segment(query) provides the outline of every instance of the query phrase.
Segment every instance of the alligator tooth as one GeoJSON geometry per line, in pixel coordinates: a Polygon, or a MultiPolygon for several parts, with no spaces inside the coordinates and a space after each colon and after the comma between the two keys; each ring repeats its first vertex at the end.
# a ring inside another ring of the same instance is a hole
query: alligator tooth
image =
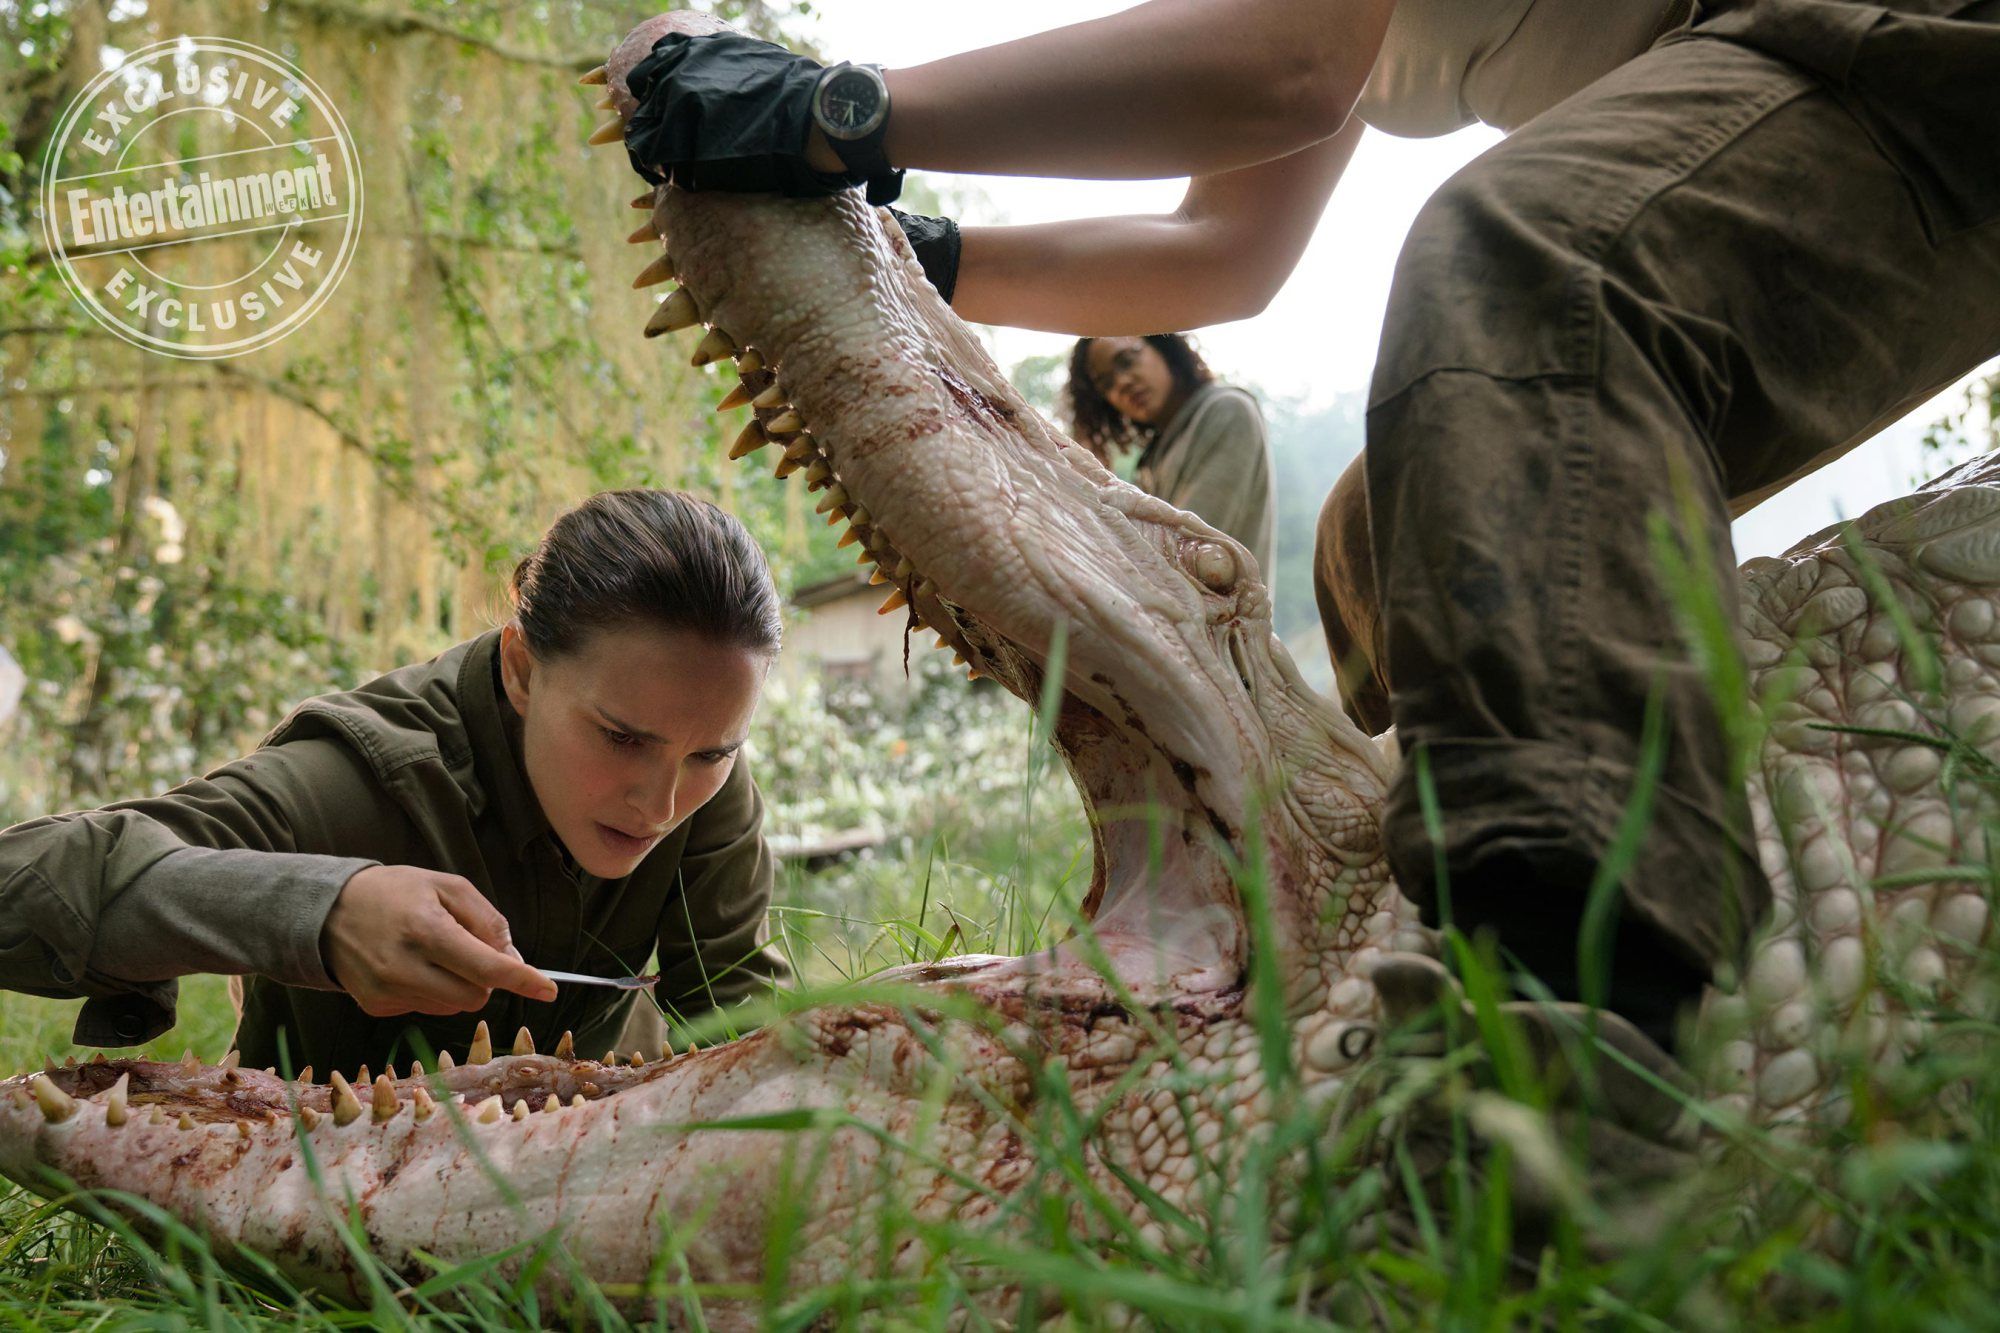
{"type": "Polygon", "coordinates": [[[45,1074],[36,1074],[31,1081],[34,1098],[47,1122],[58,1123],[68,1120],[75,1112],[77,1107],[76,1100],[56,1086],[45,1074]]]}
{"type": "Polygon", "coordinates": [[[673,266],[670,257],[663,253],[652,260],[639,274],[632,283],[633,289],[642,289],[656,285],[673,277],[673,266]]]}
{"type": "Polygon", "coordinates": [[[307,1065],[300,1070],[295,1078],[297,1082],[310,1085],[314,1083],[314,1073],[313,1066],[307,1065]]]}
{"type": "Polygon", "coordinates": [[[333,1102],[333,1116],[336,1126],[343,1127],[351,1123],[361,1115],[362,1107],[353,1089],[342,1074],[336,1070],[330,1075],[330,1084],[334,1091],[333,1102]]]}
{"type": "Polygon", "coordinates": [[[601,126],[590,135],[588,141],[591,146],[598,146],[618,142],[624,139],[625,129],[622,120],[613,120],[601,126]]]}
{"type": "Polygon", "coordinates": [[[892,591],[878,609],[878,615],[884,615],[908,605],[907,598],[900,588],[899,588],[892,591]]]}
{"type": "Polygon", "coordinates": [[[370,1068],[364,1063],[358,1069],[353,1085],[359,1087],[372,1085],[373,1078],[370,1068]]]}
{"type": "Polygon", "coordinates": [[[589,86],[603,86],[608,85],[608,67],[600,64],[581,76],[578,81],[580,85],[589,86]]]}
{"type": "Polygon", "coordinates": [[[194,1129],[195,1125],[190,1115],[184,1111],[179,1116],[177,1124],[179,1129],[183,1131],[188,1131],[194,1129]]]}
{"type": "Polygon", "coordinates": [[[739,381],[718,404],[715,410],[719,413],[729,411],[750,404],[755,400],[746,386],[739,381]]]}
{"type": "Polygon", "coordinates": [[[269,1076],[276,1077],[277,1071],[276,1066],[266,1066],[262,1072],[269,1076]]]}
{"type": "Polygon", "coordinates": [[[536,1053],[535,1046],[531,1032],[526,1026],[521,1026],[517,1032],[511,1054],[518,1056],[532,1055],[536,1053]]]}
{"type": "Polygon", "coordinates": [[[659,239],[659,234],[650,220],[642,224],[626,237],[629,244],[656,243],[659,239]]]}
{"type": "Polygon", "coordinates": [[[77,1058],[73,1055],[65,1057],[64,1068],[74,1070],[77,1066],[77,1058]]]}
{"type": "Polygon", "coordinates": [[[663,1035],[661,1055],[662,1060],[671,1060],[675,1055],[671,1042],[671,1038],[663,1035]]]}
{"type": "Polygon", "coordinates": [[[181,1062],[182,1072],[190,1076],[194,1075],[199,1072],[200,1065],[191,1049],[185,1049],[181,1062]]]}
{"type": "Polygon", "coordinates": [[[868,582],[872,585],[887,584],[889,580],[878,567],[870,573],[868,582]]]}
{"type": "Polygon", "coordinates": [[[441,1072],[450,1070],[455,1068],[457,1063],[455,1059],[448,1050],[438,1050],[436,1058],[436,1069],[441,1072]]]}
{"type": "Polygon", "coordinates": [[[493,1053],[490,1032],[486,1021],[482,1020],[477,1025],[468,1053],[467,1064],[474,1065],[486,1063],[493,1058],[493,1053]]]}
{"type": "Polygon", "coordinates": [[[960,652],[954,649],[953,654],[953,665],[965,665],[967,658],[960,652]]]}
{"type": "MultiPolygon", "coordinates": [[[[647,336],[658,336],[659,332],[671,331],[691,326],[699,320],[692,297],[687,295],[684,302],[674,302],[674,298],[686,289],[678,288],[663,300],[661,308],[657,309],[646,327],[647,336]]],[[[648,263],[631,283],[633,289],[641,290],[658,284],[674,277],[675,264],[671,255],[663,252],[648,263]]]]}
{"type": "Polygon", "coordinates": [[[769,443],[769,437],[757,421],[753,420],[746,425],[729,450],[728,458],[733,461],[744,457],[762,448],[769,443]]]}
{"type": "Polygon", "coordinates": [[[894,577],[899,581],[907,582],[915,571],[914,564],[905,556],[899,560],[894,572],[894,577]]]}
{"type": "Polygon", "coordinates": [[[684,1054],[695,1054],[700,1048],[697,1042],[693,1040],[689,1040],[686,1045],[684,1050],[684,1054]]]}
{"type": "Polygon", "coordinates": [[[844,548],[859,541],[863,532],[862,528],[857,525],[848,527],[836,544],[837,549],[844,548]]]}
{"type": "Polygon", "coordinates": [[[562,1104],[559,1095],[551,1092],[542,1108],[544,1112],[551,1113],[561,1110],[562,1104]]]}
{"type": "Polygon", "coordinates": [[[301,1105],[298,1109],[299,1120],[308,1132],[316,1128],[320,1122],[322,1116],[313,1107],[301,1105]]]}
{"type": "Polygon", "coordinates": [[[823,514],[836,507],[845,506],[848,502],[848,495],[843,486],[836,481],[827,490],[826,494],[816,507],[816,512],[823,514]]]}
{"type": "Polygon", "coordinates": [[[630,1056],[630,1063],[632,1067],[637,1068],[644,1067],[646,1061],[643,1055],[635,1049],[630,1056]]]}
{"type": "Polygon", "coordinates": [[[803,430],[805,423],[796,411],[787,409],[766,423],[766,429],[773,434],[788,434],[803,430]]]}
{"type": "Polygon", "coordinates": [[[832,479],[833,474],[831,468],[823,461],[814,461],[807,469],[805,474],[807,482],[810,488],[817,489],[832,479]]]}
{"type": "Polygon", "coordinates": [[[630,201],[629,207],[635,209],[652,210],[657,202],[655,190],[648,190],[630,201]]]}
{"type": "Polygon", "coordinates": [[[553,1054],[558,1058],[569,1059],[574,1059],[574,1047],[573,1034],[566,1029],[559,1038],[553,1054]]]}
{"type": "Polygon", "coordinates": [[[601,1094],[602,1090],[598,1084],[588,1081],[582,1081],[579,1085],[582,1094],[593,1099],[601,1094]]]}
{"type": "Polygon", "coordinates": [[[737,358],[736,363],[740,374],[746,375],[754,373],[765,368],[766,363],[760,352],[753,348],[744,350],[737,358]]]}
{"type": "Polygon", "coordinates": [[[607,1050],[599,1063],[607,1067],[615,1066],[619,1061],[619,1057],[615,1050],[607,1050]]]}
{"type": "Polygon", "coordinates": [[[474,1113],[473,1118],[477,1123],[486,1124],[497,1123],[503,1114],[502,1099],[497,1095],[489,1097],[480,1103],[474,1113]]]}
{"type": "Polygon", "coordinates": [[[413,1115],[416,1122],[426,1121],[435,1112],[436,1104],[426,1087],[420,1084],[413,1089],[413,1115]]]}
{"type": "Polygon", "coordinates": [[[817,455],[817,445],[811,435],[799,435],[785,447],[785,457],[796,463],[803,463],[817,455]]]}
{"type": "Polygon", "coordinates": [[[721,328],[711,328],[705,336],[691,357],[690,364],[696,368],[733,356],[737,349],[736,342],[721,328]]]}
{"type": "Polygon", "coordinates": [[[531,1115],[531,1110],[525,1097],[516,1101],[510,1116],[516,1122],[525,1121],[531,1115]]]}
{"type": "Polygon", "coordinates": [[[787,457],[781,457],[774,469],[774,477],[780,480],[786,479],[801,466],[800,462],[787,457]]]}
{"type": "Polygon", "coordinates": [[[411,1063],[408,1078],[412,1080],[419,1080],[423,1077],[425,1072],[419,1061],[413,1060],[411,1063]]]}
{"type": "Polygon", "coordinates": [[[785,407],[787,401],[784,392],[777,383],[773,382],[752,400],[753,406],[758,409],[772,409],[785,407]]]}
{"type": "Polygon", "coordinates": [[[121,1073],[120,1077],[108,1091],[106,1102],[106,1124],[113,1126],[123,1126],[128,1120],[129,1073],[121,1073]]]}
{"type": "Polygon", "coordinates": [[[387,1073],[377,1078],[373,1085],[372,1104],[372,1115],[375,1123],[383,1123],[394,1117],[399,1109],[399,1103],[392,1078],[387,1073]]]}
{"type": "Polygon", "coordinates": [[[108,1058],[103,1050],[98,1050],[94,1055],[91,1061],[92,1064],[104,1064],[108,1062],[108,1058]]]}
{"type": "Polygon", "coordinates": [[[219,1071],[226,1072],[239,1068],[241,1059],[240,1051],[233,1049],[226,1053],[218,1067],[219,1071]]]}
{"type": "Polygon", "coordinates": [[[571,1108],[581,1108],[587,1104],[587,1100],[581,1092],[573,1094],[570,1103],[571,1108]]]}
{"type": "Polygon", "coordinates": [[[164,1110],[160,1105],[156,1104],[151,1107],[148,1119],[148,1125],[162,1125],[166,1120],[164,1110]]]}

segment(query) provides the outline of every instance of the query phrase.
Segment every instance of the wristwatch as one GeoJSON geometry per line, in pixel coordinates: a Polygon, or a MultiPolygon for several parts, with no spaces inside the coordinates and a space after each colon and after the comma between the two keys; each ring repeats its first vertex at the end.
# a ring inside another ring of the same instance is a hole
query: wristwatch
{"type": "Polygon", "coordinates": [[[828,67],[817,81],[811,103],[812,118],[848,171],[860,181],[866,181],[868,202],[878,205],[890,203],[899,196],[904,172],[892,169],[883,150],[890,107],[890,93],[879,66],[842,63],[828,67]]]}

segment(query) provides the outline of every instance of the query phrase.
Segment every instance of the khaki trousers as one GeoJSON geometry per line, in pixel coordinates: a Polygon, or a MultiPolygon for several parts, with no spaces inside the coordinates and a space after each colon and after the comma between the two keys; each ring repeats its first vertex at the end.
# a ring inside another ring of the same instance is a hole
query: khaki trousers
{"type": "Polygon", "coordinates": [[[1736,959],[1770,897],[1751,845],[1746,802],[1707,683],[1677,629],[1676,593],[1662,578],[1649,525],[1659,523],[1717,572],[1702,591],[1737,621],[1729,514],[1840,454],[2000,349],[2000,0],[1913,0],[1885,8],[1827,0],[1750,0],[1699,6],[1690,26],[1519,130],[1443,186],[1421,214],[1401,254],[1370,399],[1365,456],[1335,489],[1320,519],[1315,582],[1346,706],[1372,730],[1394,721],[1406,758],[1384,815],[1389,858],[1401,884],[1435,921],[1446,898],[1460,926],[1487,926],[1558,993],[1572,989],[1583,897],[1634,787],[1649,696],[1664,703],[1663,766],[1651,827],[1624,882],[1613,1004],[1658,1033],[1650,995],[1691,993],[1716,964],[1736,959]],[[1442,847],[1426,832],[1413,760],[1425,755],[1442,815],[1442,847]]]}

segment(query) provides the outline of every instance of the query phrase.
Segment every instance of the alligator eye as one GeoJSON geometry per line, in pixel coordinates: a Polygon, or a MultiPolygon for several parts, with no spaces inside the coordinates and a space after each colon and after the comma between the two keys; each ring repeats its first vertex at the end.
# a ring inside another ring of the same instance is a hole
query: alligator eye
{"type": "Polygon", "coordinates": [[[1230,591],[1235,585],[1238,575],[1236,558],[1226,547],[1212,543],[1203,543],[1195,547],[1189,562],[1192,573],[1205,586],[1218,593],[1230,591]]]}
{"type": "Polygon", "coordinates": [[[1358,1061],[1368,1054],[1374,1044],[1375,1030],[1372,1026],[1355,1023],[1342,1032],[1338,1040],[1338,1049],[1341,1056],[1349,1062],[1358,1061]]]}

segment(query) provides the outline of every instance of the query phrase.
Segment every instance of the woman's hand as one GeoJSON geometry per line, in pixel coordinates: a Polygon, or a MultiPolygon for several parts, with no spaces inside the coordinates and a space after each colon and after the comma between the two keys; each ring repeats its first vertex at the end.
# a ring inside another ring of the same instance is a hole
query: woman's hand
{"type": "Polygon", "coordinates": [[[322,929],[321,950],[331,976],[370,1016],[381,1017],[411,1012],[440,1015],[483,1009],[497,988],[542,1001],[555,999],[556,985],[522,960],[512,945],[506,918],[464,877],[408,866],[374,866],[356,873],[342,889],[322,929]]]}
{"type": "Polygon", "coordinates": [[[643,22],[619,44],[604,68],[585,79],[608,84],[603,108],[615,111],[619,120],[603,127],[592,143],[623,137],[634,169],[652,184],[671,178],[684,189],[768,192],[807,197],[828,195],[863,182],[846,168],[811,121],[811,101],[823,67],[819,62],[735,31],[711,16],[678,10],[643,22]]]}

